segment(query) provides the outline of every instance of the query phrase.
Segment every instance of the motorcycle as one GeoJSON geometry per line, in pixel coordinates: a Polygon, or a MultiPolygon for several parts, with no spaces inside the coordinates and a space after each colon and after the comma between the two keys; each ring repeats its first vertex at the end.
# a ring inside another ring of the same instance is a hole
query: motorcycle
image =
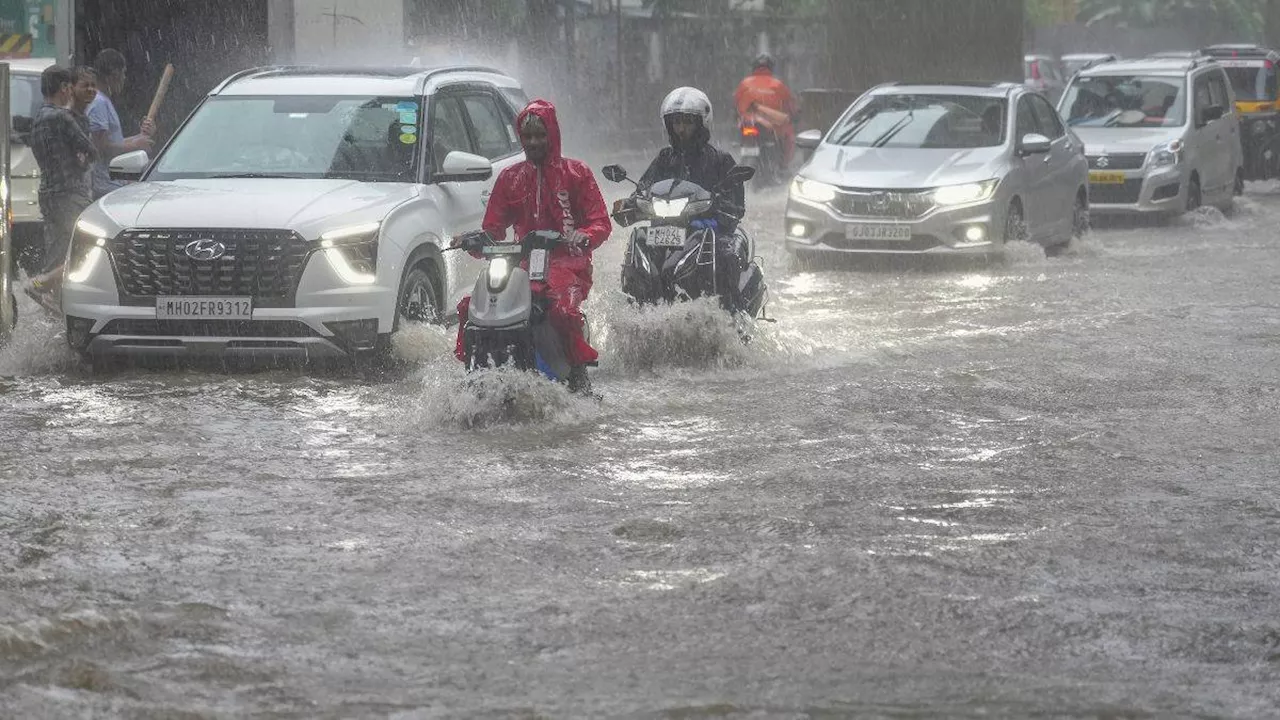
{"type": "Polygon", "coordinates": [[[761,107],[753,103],[748,113],[739,119],[738,132],[739,155],[743,164],[756,170],[752,185],[758,188],[776,185],[783,182],[785,173],[782,143],[775,129],[777,125],[785,123],[788,119],[785,114],[761,107]]]}
{"type": "MultiPolygon", "coordinates": [[[[760,316],[769,297],[761,267],[755,259],[753,241],[741,228],[732,234],[720,232],[720,226],[734,225],[744,210],[734,205],[722,188],[746,182],[756,173],[752,167],[736,166],[726,175],[723,186],[714,192],[687,180],[673,179],[658,181],[631,200],[619,200],[612,218],[624,227],[646,220],[649,224],[632,230],[622,269],[622,290],[638,305],[668,303],[705,297],[718,297],[721,306],[737,320],[745,317],[753,320],[760,316]]],[[[606,178],[613,182],[631,181],[623,167],[613,164],[602,169],[606,178]]]]}
{"type": "Polygon", "coordinates": [[[469,372],[492,367],[509,366],[521,370],[535,370],[555,381],[568,381],[570,364],[561,338],[548,321],[549,301],[545,293],[551,253],[563,239],[561,233],[554,231],[537,231],[529,233],[518,243],[496,243],[484,230],[468,232],[460,237],[457,249],[480,254],[487,259],[487,265],[477,278],[471,297],[466,325],[463,330],[464,364],[469,372]]]}

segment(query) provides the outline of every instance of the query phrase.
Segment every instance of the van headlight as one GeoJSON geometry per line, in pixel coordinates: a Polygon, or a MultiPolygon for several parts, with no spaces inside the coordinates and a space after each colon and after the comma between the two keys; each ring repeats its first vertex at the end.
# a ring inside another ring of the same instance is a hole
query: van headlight
{"type": "Polygon", "coordinates": [[[829,203],[836,199],[838,190],[836,186],[800,177],[797,177],[792,183],[790,191],[792,195],[811,202],[820,203],[829,203]]]}
{"type": "Polygon", "coordinates": [[[376,282],[377,239],[381,224],[374,222],[337,228],[321,234],[319,245],[334,271],[346,282],[353,285],[366,285],[376,282]]]}
{"type": "Polygon", "coordinates": [[[101,227],[82,220],[78,221],[74,229],[66,260],[67,281],[74,283],[83,283],[88,279],[98,263],[102,261],[107,254],[105,247],[110,234],[101,227]]]}
{"type": "Polygon", "coordinates": [[[1151,152],[1151,164],[1153,168],[1170,167],[1175,166],[1180,163],[1184,145],[1181,140],[1176,140],[1157,146],[1151,152]]]}
{"type": "Polygon", "coordinates": [[[941,206],[952,206],[980,202],[990,199],[994,193],[998,184],[998,179],[992,179],[986,181],[945,186],[934,189],[934,203],[941,206]]]}

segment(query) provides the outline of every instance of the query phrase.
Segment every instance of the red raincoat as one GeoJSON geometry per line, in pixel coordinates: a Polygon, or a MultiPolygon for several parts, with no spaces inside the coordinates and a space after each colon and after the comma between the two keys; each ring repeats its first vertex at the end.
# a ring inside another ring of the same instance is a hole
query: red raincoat
{"type": "MultiPolygon", "coordinates": [[[[570,364],[579,365],[597,361],[598,354],[583,337],[583,318],[580,308],[592,285],[591,253],[608,238],[612,228],[607,208],[594,176],[585,163],[563,157],[560,131],[554,106],[545,100],[533,100],[518,116],[515,127],[520,128],[528,114],[542,119],[548,133],[548,154],[541,167],[526,160],[501,171],[488,202],[482,226],[497,241],[505,240],[507,227],[514,227],[516,240],[535,230],[554,230],[567,235],[576,229],[587,236],[588,243],[577,256],[568,247],[562,246],[552,251],[545,289],[550,303],[548,319],[564,339],[570,364]]],[[[456,354],[461,361],[464,357],[463,337],[470,301],[469,296],[458,304],[459,326],[456,354]]]]}
{"type": "Polygon", "coordinates": [[[745,118],[755,115],[752,111],[752,104],[787,115],[786,119],[769,117],[757,118],[776,132],[783,147],[784,157],[784,165],[790,165],[794,154],[795,129],[792,120],[797,110],[796,104],[788,87],[767,68],[762,67],[757,69],[741,82],[735,93],[735,104],[740,117],[745,118]]]}

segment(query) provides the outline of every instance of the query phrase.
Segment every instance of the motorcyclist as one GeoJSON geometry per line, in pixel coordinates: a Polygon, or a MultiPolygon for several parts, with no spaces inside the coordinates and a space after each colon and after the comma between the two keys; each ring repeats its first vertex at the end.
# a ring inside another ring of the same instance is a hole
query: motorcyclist
{"type": "Polygon", "coordinates": [[[741,81],[735,93],[735,102],[739,117],[752,116],[755,105],[777,112],[769,114],[768,124],[777,136],[783,151],[783,167],[789,167],[794,156],[795,146],[794,119],[797,113],[797,107],[791,92],[785,83],[774,75],[775,61],[769,53],[762,53],[754,60],[752,73],[741,81]],[[786,115],[784,119],[776,114],[786,115]]]}
{"type": "Polygon", "coordinates": [[[725,184],[726,176],[737,164],[730,153],[718,149],[710,142],[713,108],[706,94],[693,87],[681,87],[670,92],[661,104],[661,116],[671,145],[662,148],[638,182],[636,194],[627,201],[620,201],[616,207],[624,216],[634,212],[636,197],[659,181],[671,179],[688,180],[706,189],[720,194],[723,200],[720,218],[714,221],[719,240],[717,251],[735,262],[719,264],[727,271],[731,268],[743,269],[750,261],[749,250],[742,236],[734,232],[745,211],[745,188],[741,182],[725,184]]]}
{"type": "MultiPolygon", "coordinates": [[[[482,227],[496,242],[505,240],[507,227],[514,227],[516,241],[535,230],[560,231],[564,242],[551,253],[545,296],[549,299],[548,320],[562,338],[571,368],[567,381],[572,392],[590,392],[586,367],[599,357],[584,337],[584,320],[580,308],[592,285],[592,252],[607,239],[612,229],[608,211],[594,176],[586,163],[562,157],[560,131],[554,106],[545,100],[533,100],[519,113],[516,124],[527,159],[500,172],[488,202],[482,227]]],[[[470,301],[468,296],[458,304],[459,328],[455,353],[459,360],[464,360],[464,333],[470,301]]]]}

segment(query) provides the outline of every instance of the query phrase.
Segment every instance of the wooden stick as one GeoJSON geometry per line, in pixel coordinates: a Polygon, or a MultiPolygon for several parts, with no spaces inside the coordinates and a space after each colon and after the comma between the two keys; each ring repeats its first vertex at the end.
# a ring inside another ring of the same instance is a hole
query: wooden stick
{"type": "Polygon", "coordinates": [[[154,122],[155,117],[164,99],[174,72],[174,66],[171,64],[166,64],[163,74],[156,91],[148,113],[146,117],[154,122]]]}

